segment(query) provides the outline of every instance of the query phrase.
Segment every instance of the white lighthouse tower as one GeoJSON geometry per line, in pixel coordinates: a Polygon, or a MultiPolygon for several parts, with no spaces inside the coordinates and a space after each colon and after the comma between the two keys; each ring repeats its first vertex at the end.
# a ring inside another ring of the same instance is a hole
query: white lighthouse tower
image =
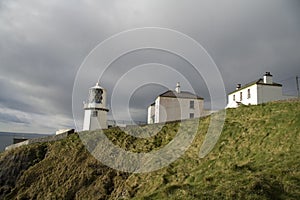
{"type": "Polygon", "coordinates": [[[106,107],[106,96],[107,94],[105,89],[100,86],[98,82],[97,82],[95,86],[90,88],[89,90],[89,94],[87,102],[84,103],[84,111],[85,109],[84,117],[83,130],[89,130],[104,129],[108,128],[107,121],[107,112],[109,111],[106,107]]]}

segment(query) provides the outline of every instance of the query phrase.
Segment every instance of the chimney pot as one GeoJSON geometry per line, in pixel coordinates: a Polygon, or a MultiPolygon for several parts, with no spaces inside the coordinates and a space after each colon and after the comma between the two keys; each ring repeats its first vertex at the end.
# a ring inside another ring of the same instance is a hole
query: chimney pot
{"type": "Polygon", "coordinates": [[[267,84],[272,84],[273,82],[272,76],[270,72],[266,72],[263,78],[264,83],[267,84]]]}
{"type": "Polygon", "coordinates": [[[236,89],[237,90],[239,90],[241,88],[241,84],[237,84],[236,89]]]}

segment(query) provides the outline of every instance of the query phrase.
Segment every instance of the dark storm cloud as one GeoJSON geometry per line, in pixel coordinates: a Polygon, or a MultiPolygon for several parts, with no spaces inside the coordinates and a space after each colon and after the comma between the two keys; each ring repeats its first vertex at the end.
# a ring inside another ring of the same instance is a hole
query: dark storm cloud
{"type": "MultiPolygon", "coordinates": [[[[49,118],[50,123],[45,128],[46,118],[41,122],[37,121],[31,122],[41,124],[40,127],[48,129],[64,126],[68,126],[72,117],[72,91],[75,77],[80,65],[89,52],[100,42],[121,31],[133,28],[151,26],[168,28],[180,31],[190,36],[200,43],[206,49],[218,66],[223,78],[227,92],[233,90],[236,83],[245,83],[260,78],[265,71],[270,71],[274,76],[275,81],[283,83],[286,91],[295,95],[295,82],[293,76],[300,75],[299,65],[300,39],[300,5],[298,0],[248,0],[208,1],[140,0],[91,1],[87,0],[75,1],[56,1],[34,0],[25,1],[9,0],[2,0],[0,4],[0,103],[2,107],[32,115],[37,119],[39,114],[49,118]]],[[[131,67],[140,64],[151,62],[163,63],[173,67],[186,75],[194,85],[198,85],[195,91],[209,101],[210,97],[204,81],[193,74],[189,64],[168,54],[157,52],[145,51],[133,53],[113,63],[101,83],[108,89],[108,94],[111,95],[111,91],[120,76],[131,67]]],[[[131,109],[139,119],[146,118],[139,112],[148,105],[165,88],[153,86],[152,89],[142,88],[136,92],[130,102],[131,109]]],[[[86,90],[80,91],[80,101],[86,100],[87,90],[97,80],[88,80],[86,90]]],[[[169,77],[170,85],[177,82],[177,78],[169,77]]],[[[81,104],[75,108],[83,115],[81,104]]],[[[2,114],[0,118],[7,119],[2,114]]]]}

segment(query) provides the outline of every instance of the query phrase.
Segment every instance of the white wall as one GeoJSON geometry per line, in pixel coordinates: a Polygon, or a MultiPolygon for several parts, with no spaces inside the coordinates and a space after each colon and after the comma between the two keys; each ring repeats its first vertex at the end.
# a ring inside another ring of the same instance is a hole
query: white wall
{"type": "Polygon", "coordinates": [[[257,85],[255,84],[253,85],[248,87],[241,90],[239,90],[233,93],[228,95],[228,103],[227,107],[232,108],[236,107],[238,106],[237,102],[239,102],[245,105],[256,105],[258,102],[257,89],[257,85]],[[250,89],[250,98],[248,98],[248,89],[250,89]],[[242,101],[240,98],[240,93],[242,93],[242,101]],[[235,94],[235,102],[233,97],[235,94]]]}
{"type": "Polygon", "coordinates": [[[282,100],[293,99],[298,98],[298,96],[287,95],[283,95],[282,100]]]}
{"type": "Polygon", "coordinates": [[[90,122],[91,110],[85,110],[84,113],[84,120],[83,127],[83,131],[89,130],[90,128],[90,122]]]}
{"type": "Polygon", "coordinates": [[[284,99],[283,95],[282,94],[282,87],[267,85],[254,84],[254,85],[248,87],[228,95],[228,103],[227,108],[234,108],[238,106],[238,102],[239,102],[245,105],[255,105],[271,101],[284,99]],[[248,89],[250,89],[250,98],[248,98],[248,89]],[[240,92],[242,92],[242,100],[240,100],[240,92]],[[235,96],[235,102],[233,99],[234,94],[235,96]]]}
{"type": "Polygon", "coordinates": [[[151,107],[151,104],[148,108],[148,112],[147,121],[148,124],[153,124],[154,122],[153,116],[155,116],[155,107],[153,104],[151,107]]]}
{"type": "Polygon", "coordinates": [[[156,102],[159,102],[158,106],[155,107],[155,123],[159,123],[162,122],[179,120],[186,119],[190,118],[190,113],[194,113],[194,118],[199,118],[201,115],[203,111],[203,100],[199,99],[189,99],[177,98],[159,97],[159,100],[156,102]],[[190,107],[190,101],[194,101],[194,107],[192,110],[190,107]]]}
{"type": "Polygon", "coordinates": [[[91,121],[90,130],[102,129],[106,129],[108,128],[107,121],[107,112],[102,110],[98,110],[97,113],[98,111],[98,116],[96,117],[91,117],[91,121]]]}
{"type": "Polygon", "coordinates": [[[107,112],[102,110],[97,110],[97,116],[98,117],[93,117],[92,115],[92,111],[96,111],[96,110],[85,110],[85,111],[84,119],[83,130],[93,130],[102,129],[106,129],[108,128],[107,119],[107,112]]]}
{"type": "Polygon", "coordinates": [[[283,99],[282,91],[282,87],[273,86],[267,85],[258,85],[258,104],[267,102],[276,100],[280,100],[283,99]]]}
{"type": "Polygon", "coordinates": [[[158,97],[155,101],[155,116],[154,123],[159,123],[160,117],[160,109],[161,109],[159,105],[160,105],[160,97],[158,97]]]}

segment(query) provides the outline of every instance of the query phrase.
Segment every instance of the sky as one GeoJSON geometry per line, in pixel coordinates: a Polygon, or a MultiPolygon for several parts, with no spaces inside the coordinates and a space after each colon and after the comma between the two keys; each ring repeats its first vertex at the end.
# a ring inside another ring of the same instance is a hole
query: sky
{"type": "MultiPolygon", "coordinates": [[[[245,84],[262,77],[266,71],[270,71],[273,76],[275,82],[282,83],[284,94],[296,95],[296,75],[300,75],[300,2],[296,0],[233,0],[224,1],[210,0],[187,0],[183,1],[175,0],[100,0],[96,1],[88,0],[64,1],[29,0],[25,1],[15,0],[1,0],[0,5],[0,131],[17,132],[52,133],[59,129],[75,127],[73,116],[74,112],[83,117],[82,104],[76,104],[72,106],[72,102],[83,102],[87,97],[89,88],[97,82],[94,77],[101,74],[87,75],[82,89],[77,93],[76,100],[72,99],[73,89],[84,61],[95,47],[112,36],[124,31],[146,27],[158,27],[178,31],[190,37],[201,45],[212,59],[220,72],[225,88],[226,93],[233,91],[237,83],[245,84]]],[[[197,94],[205,98],[206,106],[210,106],[211,96],[205,79],[214,79],[214,77],[198,77],[194,75],[191,65],[180,57],[171,53],[155,49],[141,49],[119,57],[107,69],[104,76],[100,78],[101,85],[107,89],[108,95],[108,106],[112,111],[115,107],[116,118],[127,120],[128,109],[133,120],[146,121],[146,107],[153,102],[156,96],[168,89],[178,81],[182,82],[182,91],[191,84],[197,94]],[[155,77],[151,83],[144,85],[135,85],[135,90],[130,92],[129,99],[127,90],[128,84],[135,84],[135,78],[123,77],[131,68],[148,63],[148,69],[153,68],[153,70],[138,76],[151,82],[151,77],[155,77]],[[159,69],[159,64],[178,70],[180,74],[168,75],[159,69]],[[112,98],[115,85],[119,87],[117,98],[112,98]],[[117,84],[123,76],[122,84],[117,84]],[[164,85],[159,82],[160,75],[164,85]],[[151,66],[149,63],[159,63],[151,66]]],[[[119,47],[120,43],[107,48],[107,54],[119,47]]],[[[134,43],[136,40],[128,40],[123,43],[134,43]]],[[[77,127],[82,122],[78,118],[77,127]]],[[[97,68],[105,68],[99,64],[97,68]]],[[[169,38],[159,38],[165,40],[169,38]]]]}

